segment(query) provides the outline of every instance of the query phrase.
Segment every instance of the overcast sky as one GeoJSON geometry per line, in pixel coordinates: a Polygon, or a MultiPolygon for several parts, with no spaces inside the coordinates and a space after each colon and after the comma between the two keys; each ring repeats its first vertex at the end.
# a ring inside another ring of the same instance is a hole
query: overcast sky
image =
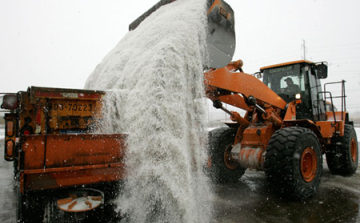
{"type": "MultiPolygon", "coordinates": [[[[73,88],[82,88],[88,76],[109,51],[115,46],[128,31],[128,25],[159,0],[134,0],[130,1],[116,0],[0,0],[0,69],[1,75],[0,92],[16,92],[20,90],[25,90],[29,86],[39,86],[73,88]]],[[[240,59],[244,60],[244,72],[253,73],[263,66],[295,60],[303,59],[304,55],[303,43],[305,42],[305,53],[306,59],[314,61],[329,61],[329,81],[345,79],[348,98],[348,110],[353,111],[360,110],[358,103],[358,90],[360,86],[360,47],[360,0],[337,1],[333,0],[226,0],[235,11],[237,44],[234,60],[240,59]]]]}

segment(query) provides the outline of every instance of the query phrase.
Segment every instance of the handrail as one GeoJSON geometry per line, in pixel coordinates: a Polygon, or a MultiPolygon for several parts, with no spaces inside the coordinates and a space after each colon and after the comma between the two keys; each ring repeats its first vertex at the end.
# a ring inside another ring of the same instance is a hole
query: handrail
{"type": "Polygon", "coordinates": [[[341,84],[341,94],[340,96],[336,96],[333,98],[343,98],[341,105],[342,105],[342,110],[345,110],[346,112],[346,102],[345,98],[347,97],[345,93],[345,80],[341,80],[343,81],[332,82],[326,83],[324,85],[324,91],[326,91],[327,84],[328,85],[337,84],[341,84]]]}

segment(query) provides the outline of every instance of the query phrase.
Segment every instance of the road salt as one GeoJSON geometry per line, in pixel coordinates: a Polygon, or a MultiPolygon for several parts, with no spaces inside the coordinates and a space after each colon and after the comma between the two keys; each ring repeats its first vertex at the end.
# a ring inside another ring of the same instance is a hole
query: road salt
{"type": "Polygon", "coordinates": [[[211,191],[209,181],[203,172],[207,157],[206,144],[207,138],[204,129],[205,108],[202,98],[204,94],[203,83],[203,66],[206,56],[206,0],[181,0],[162,7],[142,22],[138,28],[128,33],[103,60],[89,77],[84,88],[108,91],[104,104],[103,115],[104,119],[101,128],[101,133],[113,133],[126,132],[130,135],[127,142],[126,159],[127,180],[121,195],[118,199],[118,205],[120,212],[129,214],[131,222],[210,222],[212,205],[210,201],[211,191]]]}

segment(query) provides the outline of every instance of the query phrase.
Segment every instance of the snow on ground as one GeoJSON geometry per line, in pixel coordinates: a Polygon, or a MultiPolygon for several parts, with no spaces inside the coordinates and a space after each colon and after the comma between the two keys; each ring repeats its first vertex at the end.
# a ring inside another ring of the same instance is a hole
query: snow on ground
{"type": "Polygon", "coordinates": [[[3,125],[0,125],[0,140],[4,139],[5,135],[5,130],[3,125]]]}
{"type": "Polygon", "coordinates": [[[360,127],[355,127],[356,132],[358,140],[359,143],[360,141],[360,127]]]}

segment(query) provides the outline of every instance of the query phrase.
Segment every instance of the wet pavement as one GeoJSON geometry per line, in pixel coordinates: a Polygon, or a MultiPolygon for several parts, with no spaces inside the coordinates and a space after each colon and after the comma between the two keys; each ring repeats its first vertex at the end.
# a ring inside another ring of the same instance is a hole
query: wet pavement
{"type": "Polygon", "coordinates": [[[272,192],[266,181],[264,172],[247,171],[238,183],[230,185],[216,187],[216,193],[214,201],[215,209],[215,218],[213,222],[229,223],[242,222],[280,222],[284,223],[289,222],[306,222],[310,223],[325,222],[360,222],[359,210],[360,196],[360,172],[358,171],[351,177],[343,177],[331,175],[327,167],[324,167],[323,176],[317,194],[311,198],[302,202],[281,198],[272,192]]]}
{"type": "MultiPolygon", "coordinates": [[[[248,170],[242,178],[236,183],[228,185],[215,185],[214,188],[215,193],[213,201],[214,205],[214,218],[212,223],[259,222],[306,222],[310,223],[323,222],[360,222],[359,206],[360,202],[360,173],[359,169],[352,177],[344,177],[331,175],[324,160],[324,165],[323,176],[317,194],[311,198],[305,201],[294,201],[290,199],[282,198],[273,193],[266,181],[265,174],[262,172],[252,171],[248,170]]],[[[16,195],[13,178],[12,167],[12,163],[6,162],[1,156],[0,161],[0,222],[5,223],[9,223],[16,222],[16,195]]],[[[0,154],[3,154],[3,140],[0,140],[0,154]]],[[[105,222],[101,220],[97,222],[105,222]]]]}

